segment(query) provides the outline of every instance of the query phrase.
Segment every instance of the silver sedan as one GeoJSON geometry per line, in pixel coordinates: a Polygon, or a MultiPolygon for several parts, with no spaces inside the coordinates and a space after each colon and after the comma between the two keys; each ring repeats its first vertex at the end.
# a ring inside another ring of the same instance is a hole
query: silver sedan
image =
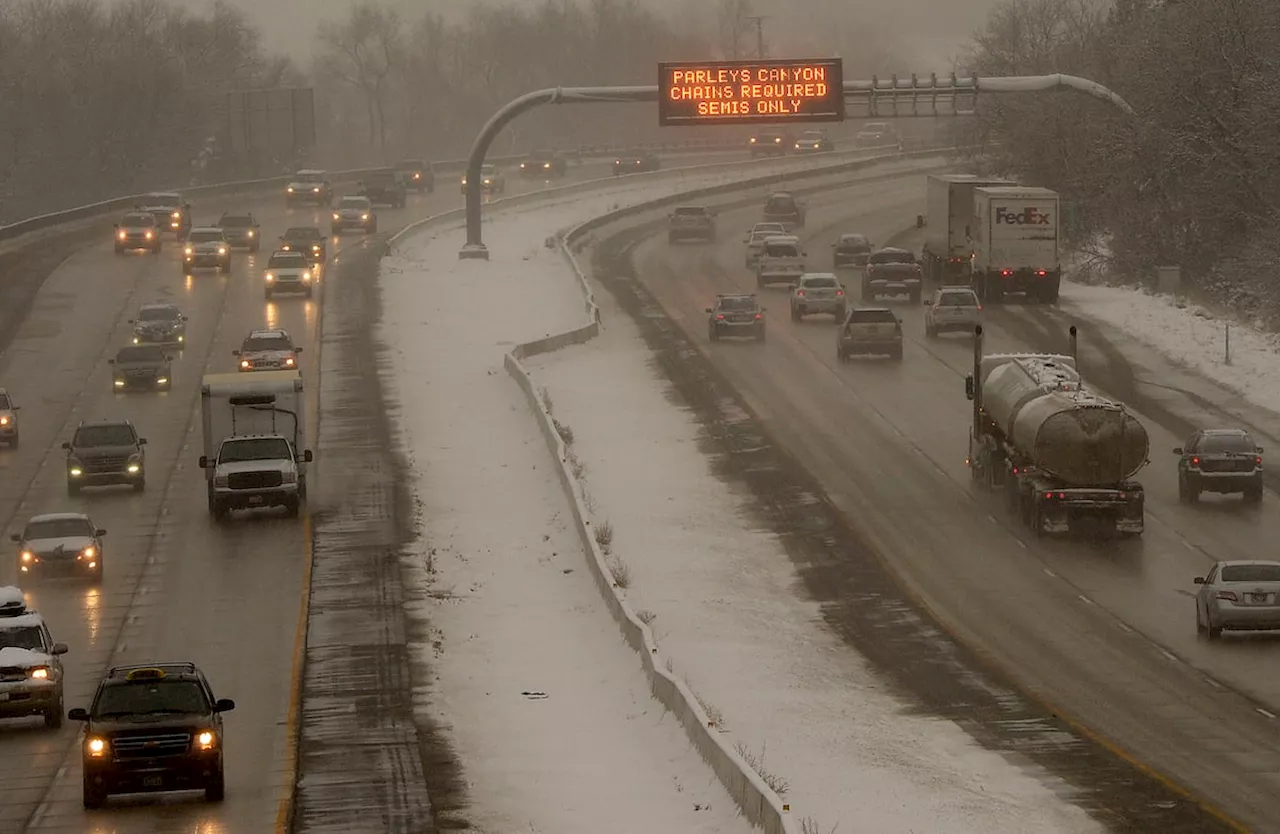
{"type": "Polygon", "coordinates": [[[1255,631],[1260,630],[1280,630],[1280,561],[1254,560],[1238,560],[1217,562],[1205,577],[1195,577],[1194,583],[1200,586],[1196,599],[1197,631],[1213,639],[1220,637],[1223,630],[1255,631]]]}

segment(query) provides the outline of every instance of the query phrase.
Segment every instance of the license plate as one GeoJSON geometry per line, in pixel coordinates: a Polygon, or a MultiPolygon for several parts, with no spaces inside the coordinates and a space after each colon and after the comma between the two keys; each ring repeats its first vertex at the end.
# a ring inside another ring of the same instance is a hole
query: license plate
{"type": "Polygon", "coordinates": [[[249,504],[254,505],[263,503],[263,498],[260,496],[250,496],[248,500],[249,504]]]}
{"type": "Polygon", "coordinates": [[[1255,593],[1250,595],[1251,600],[1256,603],[1263,603],[1267,602],[1269,594],[1263,593],[1255,593]]]}
{"type": "Polygon", "coordinates": [[[164,780],[162,776],[147,776],[143,778],[142,783],[143,787],[160,787],[164,785],[164,780]]]}

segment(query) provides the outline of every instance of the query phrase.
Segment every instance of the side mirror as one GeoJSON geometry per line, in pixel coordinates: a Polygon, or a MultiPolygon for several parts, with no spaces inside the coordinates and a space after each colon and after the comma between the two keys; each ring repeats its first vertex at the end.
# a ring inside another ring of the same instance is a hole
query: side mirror
{"type": "Polygon", "coordinates": [[[926,300],[923,300],[923,306],[928,307],[932,306],[932,301],[928,299],[924,299],[926,300]]]}
{"type": "Polygon", "coordinates": [[[239,356],[241,352],[237,349],[232,351],[232,355],[235,356],[239,356]]]}
{"type": "Polygon", "coordinates": [[[1182,447],[1173,447],[1172,454],[1180,456],[1184,454],[1184,451],[1182,447]]]}
{"type": "Polygon", "coordinates": [[[210,462],[208,457],[204,455],[199,457],[198,466],[203,469],[208,468],[210,462]]]}
{"type": "Polygon", "coordinates": [[[302,347],[296,347],[294,350],[295,353],[299,353],[303,352],[304,348],[302,347]]]}
{"type": "Polygon", "coordinates": [[[924,215],[917,215],[916,222],[916,228],[920,229],[924,228],[925,224],[925,220],[924,215]]]}
{"type": "Polygon", "coordinates": [[[235,704],[233,700],[223,698],[225,699],[219,699],[215,702],[213,711],[217,713],[229,712],[235,709],[235,704]]]}
{"type": "Polygon", "coordinates": [[[1193,579],[1193,583],[1197,585],[1201,585],[1205,584],[1205,578],[1197,576],[1193,579]]]}
{"type": "Polygon", "coordinates": [[[113,228],[118,230],[119,228],[119,224],[117,223],[118,224],[113,224],[113,228]]]}
{"type": "Polygon", "coordinates": [[[183,315],[179,318],[184,322],[189,321],[188,317],[184,315],[183,315]]]}
{"type": "Polygon", "coordinates": [[[103,537],[107,534],[107,530],[103,528],[96,528],[95,531],[95,537],[103,537]]]}
{"type": "MultiPolygon", "coordinates": [[[[11,405],[11,410],[17,412],[15,411],[21,410],[22,406],[20,405],[13,405],[12,407],[11,405]]],[[[1258,450],[1261,451],[1261,449],[1258,450]]]]}
{"type": "Polygon", "coordinates": [[[114,365],[117,361],[113,358],[107,360],[107,364],[114,365]]]}
{"type": "Polygon", "coordinates": [[[139,446],[142,446],[147,445],[147,440],[144,438],[139,438],[138,443],[139,446]]]}
{"type": "Polygon", "coordinates": [[[16,543],[22,543],[22,535],[14,533],[9,536],[11,540],[16,543]]]}
{"type": "Polygon", "coordinates": [[[136,324],[136,320],[132,319],[130,319],[126,321],[128,322],[126,323],[132,324],[136,324]]]}
{"type": "Polygon", "coordinates": [[[69,720],[78,721],[89,721],[89,716],[86,710],[82,708],[75,708],[68,712],[67,717],[69,720]]]}
{"type": "Polygon", "coordinates": [[[1256,447],[1256,453],[1260,455],[1264,453],[1264,447],[1260,446],[1256,447]]]}
{"type": "Polygon", "coordinates": [[[708,314],[714,313],[713,312],[713,308],[709,307],[705,308],[704,307],[704,312],[708,314]]]}
{"type": "Polygon", "coordinates": [[[68,442],[64,442],[60,445],[62,449],[70,451],[72,447],[70,443],[68,442]]]}
{"type": "Polygon", "coordinates": [[[309,463],[314,460],[314,455],[312,450],[304,450],[303,457],[303,461],[309,463]]]}
{"type": "Polygon", "coordinates": [[[68,653],[69,647],[64,643],[55,643],[50,649],[50,654],[56,656],[68,653]]]}
{"type": "Polygon", "coordinates": [[[970,374],[965,377],[965,390],[967,399],[972,400],[975,398],[975,381],[973,375],[970,374]]]}

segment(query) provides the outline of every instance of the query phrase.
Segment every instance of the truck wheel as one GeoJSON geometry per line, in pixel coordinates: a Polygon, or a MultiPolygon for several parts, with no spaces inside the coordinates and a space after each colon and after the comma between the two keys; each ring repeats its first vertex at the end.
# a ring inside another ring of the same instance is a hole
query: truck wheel
{"type": "Polygon", "coordinates": [[[793,305],[790,310],[791,316],[791,320],[794,322],[798,322],[802,320],[802,315],[797,307],[793,305]]]}
{"type": "Polygon", "coordinates": [[[44,713],[44,723],[46,728],[55,729],[60,728],[63,724],[63,701],[61,697],[58,697],[53,706],[44,713]]]}
{"type": "Polygon", "coordinates": [[[100,808],[105,804],[107,797],[106,791],[100,787],[94,784],[89,776],[85,775],[83,779],[82,806],[86,809],[91,810],[100,808]]]}
{"type": "Polygon", "coordinates": [[[903,357],[903,347],[900,345],[892,349],[890,356],[895,361],[902,361],[903,357]]]}
{"type": "Polygon", "coordinates": [[[225,784],[224,773],[221,765],[205,787],[205,798],[207,802],[221,802],[225,797],[225,784]]]}
{"type": "Polygon", "coordinates": [[[300,512],[300,499],[295,498],[285,504],[286,512],[286,516],[290,518],[297,518],[300,512]]]}
{"type": "Polygon", "coordinates": [[[1261,485],[1247,487],[1243,494],[1243,499],[1246,504],[1256,505],[1261,503],[1263,498],[1263,490],[1261,485]]]}
{"type": "Polygon", "coordinates": [[[75,496],[79,493],[81,488],[80,484],[68,480],[67,485],[67,496],[75,496]]]}

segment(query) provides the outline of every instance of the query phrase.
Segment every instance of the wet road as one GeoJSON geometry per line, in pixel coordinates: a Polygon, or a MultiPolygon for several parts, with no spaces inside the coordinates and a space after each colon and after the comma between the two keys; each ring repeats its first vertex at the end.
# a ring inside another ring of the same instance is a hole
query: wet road
{"type": "MultiPolygon", "coordinates": [[[[238,515],[228,524],[214,526],[207,513],[200,456],[199,389],[202,374],[235,370],[233,351],[253,327],[283,327],[304,347],[301,364],[309,400],[310,447],[315,444],[319,311],[325,301],[324,276],[315,300],[283,297],[264,303],[260,275],[268,253],[237,254],[229,277],[207,271],[181,278],[178,245],[166,237],[163,254],[114,256],[109,238],[73,254],[49,277],[10,347],[0,357],[0,382],[21,404],[22,447],[14,451],[0,446],[0,517],[6,534],[19,531],[29,515],[54,511],[84,511],[109,532],[104,543],[105,580],[99,589],[70,580],[30,580],[22,583],[58,641],[66,642],[66,706],[87,706],[97,681],[108,664],[192,660],[207,673],[218,695],[236,700],[237,709],[226,716],[226,801],[207,806],[198,793],[115,799],[104,811],[85,812],[80,805],[79,724],[47,731],[38,719],[0,722],[0,832],[260,832],[279,829],[288,806],[296,706],[293,702],[312,519],[238,515]],[[62,444],[81,420],[105,417],[131,418],[147,441],[147,489],[109,488],[66,496],[62,444]],[[130,319],[140,304],[153,301],[177,302],[189,317],[186,347],[175,355],[173,390],[163,393],[115,394],[106,359],[131,336],[130,319]]],[[[262,223],[263,239],[272,242],[288,225],[327,225],[326,213],[306,208],[284,209],[279,198],[241,198],[208,200],[195,206],[196,224],[213,221],[224,208],[250,208],[262,223]]],[[[435,195],[412,196],[406,210],[380,210],[382,232],[462,204],[455,179],[445,174],[435,195]]],[[[606,176],[609,170],[601,162],[570,168],[570,180],[606,176]]],[[[15,559],[0,559],[0,585],[16,582],[15,559]]],[[[507,193],[544,187],[510,178],[507,193]]],[[[703,153],[680,164],[732,160],[703,153]]],[[[330,254],[339,253],[345,239],[330,241],[330,254]]]]}
{"type": "MultiPolygon", "coordinates": [[[[904,363],[869,358],[841,366],[835,356],[835,327],[827,315],[792,323],[784,289],[762,291],[770,322],[769,342],[707,342],[704,309],[716,292],[754,291],[754,277],[744,269],[740,239],[731,230],[719,246],[669,246],[663,236],[640,244],[632,256],[642,282],[766,422],[776,438],[820,479],[832,499],[948,626],[1012,673],[1020,683],[1155,769],[1259,830],[1280,830],[1280,811],[1271,799],[1280,776],[1280,746],[1274,714],[1280,713],[1280,640],[1268,635],[1232,637],[1213,645],[1196,637],[1191,581],[1216,559],[1258,557],[1280,534],[1280,521],[1269,492],[1261,510],[1242,507],[1238,498],[1209,497],[1197,508],[1178,504],[1171,447],[1182,444],[1186,425],[1197,420],[1193,398],[1165,389],[1181,422],[1134,403],[1151,436],[1153,464],[1139,477],[1147,487],[1148,529],[1140,541],[1104,544],[1036,539],[1009,516],[999,498],[972,489],[964,462],[970,416],[962,381],[973,360],[967,337],[924,338],[922,307],[890,299],[902,318],[907,338],[904,363]]],[[[924,177],[920,175],[810,197],[809,228],[801,231],[815,269],[829,269],[830,243],[839,232],[863,232],[881,246],[923,210],[924,177]]],[[[988,351],[1065,349],[1065,314],[1010,305],[987,312],[988,351]]],[[[1080,343],[1086,376],[1102,388],[1160,364],[1120,338],[1087,327],[1080,343]]],[[[758,208],[722,212],[722,228],[743,231],[759,218],[758,208]]],[[[1222,418],[1199,408],[1203,424],[1219,424],[1222,418]]],[[[856,275],[845,280],[857,299],[856,275]]]]}

